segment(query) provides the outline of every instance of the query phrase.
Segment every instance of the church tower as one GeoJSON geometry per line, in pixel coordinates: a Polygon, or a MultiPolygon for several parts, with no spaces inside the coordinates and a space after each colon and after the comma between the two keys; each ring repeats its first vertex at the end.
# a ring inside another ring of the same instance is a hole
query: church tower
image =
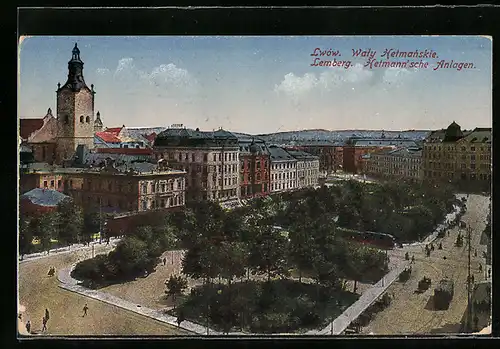
{"type": "Polygon", "coordinates": [[[66,82],[62,87],[58,82],[58,88],[56,92],[57,98],[57,122],[58,128],[56,153],[58,163],[72,159],[79,144],[80,145],[85,145],[91,150],[94,146],[94,99],[95,93],[92,84],[90,89],[86,84],[83,75],[83,63],[80,58],[80,51],[75,43],[72,53],[72,57],[68,64],[68,77],[66,82]]]}

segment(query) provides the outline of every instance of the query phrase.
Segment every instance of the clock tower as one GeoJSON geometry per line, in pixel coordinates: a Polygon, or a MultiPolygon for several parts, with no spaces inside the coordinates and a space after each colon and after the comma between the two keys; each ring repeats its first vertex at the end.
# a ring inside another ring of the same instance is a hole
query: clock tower
{"type": "Polygon", "coordinates": [[[63,85],[58,84],[58,88],[56,92],[57,98],[57,146],[56,150],[57,162],[60,163],[73,158],[78,145],[85,145],[91,150],[94,146],[94,99],[95,93],[92,84],[90,89],[86,84],[83,75],[83,63],[80,58],[80,51],[75,43],[72,53],[72,57],[68,64],[68,77],[66,83],[63,85]]]}

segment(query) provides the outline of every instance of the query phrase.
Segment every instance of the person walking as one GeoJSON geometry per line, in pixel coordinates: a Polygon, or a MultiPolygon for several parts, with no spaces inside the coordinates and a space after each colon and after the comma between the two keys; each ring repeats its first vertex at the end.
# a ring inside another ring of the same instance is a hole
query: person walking
{"type": "Polygon", "coordinates": [[[411,263],[413,264],[415,262],[415,258],[413,254],[412,256],[411,263]]]}
{"type": "Polygon", "coordinates": [[[163,260],[163,264],[165,267],[166,263],[166,259],[164,256],[163,260]]]}
{"type": "Polygon", "coordinates": [[[88,307],[86,303],[83,308],[83,313],[82,317],[86,316],[87,314],[88,307]]]}
{"type": "Polygon", "coordinates": [[[50,315],[48,310],[46,307],[45,312],[45,317],[47,321],[49,320],[50,316],[48,315],[50,315]]]}
{"type": "Polygon", "coordinates": [[[27,321],[25,326],[28,333],[29,335],[31,332],[31,324],[29,319],[28,321],[27,321]]]}
{"type": "Polygon", "coordinates": [[[47,319],[44,317],[43,316],[42,322],[43,326],[42,328],[42,332],[46,331],[47,329],[46,324],[47,326],[47,319]]]}

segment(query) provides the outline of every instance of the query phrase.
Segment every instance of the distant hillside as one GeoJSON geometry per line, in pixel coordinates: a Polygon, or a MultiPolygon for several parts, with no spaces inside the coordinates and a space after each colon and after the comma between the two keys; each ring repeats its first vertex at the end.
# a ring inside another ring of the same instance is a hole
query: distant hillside
{"type": "Polygon", "coordinates": [[[353,136],[362,137],[379,138],[384,134],[386,138],[396,138],[398,137],[415,140],[423,140],[431,131],[419,130],[393,131],[369,130],[345,130],[331,131],[318,129],[320,130],[307,130],[283,132],[255,135],[258,137],[265,140],[266,142],[277,143],[299,142],[316,141],[344,141],[348,138],[353,136]]]}

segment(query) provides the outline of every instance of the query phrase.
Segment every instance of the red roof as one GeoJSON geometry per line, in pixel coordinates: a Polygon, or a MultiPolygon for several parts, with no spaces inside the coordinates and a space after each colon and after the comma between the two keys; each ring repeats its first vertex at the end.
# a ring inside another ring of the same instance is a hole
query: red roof
{"type": "Polygon", "coordinates": [[[150,155],[154,154],[152,149],[144,148],[99,148],[95,150],[99,153],[111,153],[116,154],[135,155],[150,155]]]}
{"type": "Polygon", "coordinates": [[[122,127],[117,127],[115,128],[106,128],[104,132],[114,134],[112,135],[118,136],[121,131],[124,128],[122,127]]]}
{"type": "Polygon", "coordinates": [[[20,121],[20,134],[21,138],[26,139],[33,133],[38,130],[43,126],[43,118],[33,118],[27,119],[21,118],[20,121]]]}
{"type": "Polygon", "coordinates": [[[103,140],[104,142],[109,143],[121,143],[121,141],[115,134],[105,131],[103,132],[96,132],[95,135],[103,140]]]}
{"type": "Polygon", "coordinates": [[[153,142],[155,139],[157,135],[154,131],[153,133],[152,133],[148,135],[144,135],[144,136],[149,142],[153,142]]]}

